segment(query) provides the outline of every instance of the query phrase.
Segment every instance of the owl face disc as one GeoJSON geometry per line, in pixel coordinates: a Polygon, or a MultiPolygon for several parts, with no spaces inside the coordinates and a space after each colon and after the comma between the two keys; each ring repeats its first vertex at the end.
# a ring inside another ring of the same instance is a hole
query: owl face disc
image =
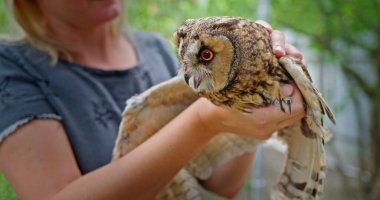
{"type": "Polygon", "coordinates": [[[189,32],[186,34],[179,34],[181,37],[178,38],[178,34],[175,37],[178,42],[179,56],[182,66],[180,72],[183,76],[187,84],[196,92],[203,92],[210,93],[220,91],[227,85],[233,58],[234,50],[233,45],[229,38],[218,32],[212,32],[214,33],[198,31],[196,32],[189,32]]]}

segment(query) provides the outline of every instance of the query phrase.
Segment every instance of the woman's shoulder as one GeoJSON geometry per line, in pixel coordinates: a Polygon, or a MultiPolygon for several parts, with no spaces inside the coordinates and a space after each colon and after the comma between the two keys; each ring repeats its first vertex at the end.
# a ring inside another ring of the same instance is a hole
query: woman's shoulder
{"type": "Polygon", "coordinates": [[[136,45],[150,47],[163,47],[161,46],[168,47],[169,45],[169,43],[167,39],[166,39],[160,34],[156,32],[155,32],[136,30],[137,31],[133,31],[130,35],[131,38],[136,45]]]}
{"type": "Polygon", "coordinates": [[[22,58],[22,56],[26,55],[27,49],[25,43],[18,41],[0,40],[0,67],[3,73],[5,69],[7,70],[11,70],[16,71],[20,61],[22,58]]]}
{"type": "Polygon", "coordinates": [[[172,47],[170,45],[167,39],[158,33],[154,32],[142,31],[134,31],[130,36],[136,48],[138,53],[141,60],[150,60],[146,63],[152,63],[151,69],[159,70],[158,65],[162,64],[163,68],[165,68],[169,70],[171,77],[177,74],[178,61],[177,60],[172,47]]]}
{"type": "Polygon", "coordinates": [[[15,52],[21,52],[25,49],[25,45],[23,42],[19,41],[14,41],[2,39],[0,41],[0,54],[1,58],[7,57],[11,57],[14,56],[15,52]]]}
{"type": "Polygon", "coordinates": [[[131,36],[136,39],[139,39],[145,41],[150,41],[165,40],[163,36],[160,34],[156,32],[140,30],[135,30],[131,32],[131,36]]]}
{"type": "Polygon", "coordinates": [[[41,51],[26,42],[20,41],[14,41],[0,40],[0,81],[6,79],[10,77],[18,77],[24,80],[35,81],[41,81],[41,75],[37,72],[36,68],[46,69],[50,68],[51,64],[51,60],[48,54],[41,51]]]}
{"type": "Polygon", "coordinates": [[[0,42],[0,61],[5,61],[3,60],[12,61],[17,61],[23,58],[38,59],[46,58],[48,57],[46,54],[35,48],[27,42],[22,40],[16,41],[7,40],[1,39],[0,42]]]}
{"type": "Polygon", "coordinates": [[[34,49],[27,41],[23,40],[19,39],[21,40],[3,39],[4,38],[0,39],[0,53],[4,53],[15,52],[23,52],[32,49],[34,49]]]}

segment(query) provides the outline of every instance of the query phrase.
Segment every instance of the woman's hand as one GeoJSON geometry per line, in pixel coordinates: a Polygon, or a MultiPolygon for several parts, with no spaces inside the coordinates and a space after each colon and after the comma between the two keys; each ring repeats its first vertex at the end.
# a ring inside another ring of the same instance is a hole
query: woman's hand
{"type": "Polygon", "coordinates": [[[277,30],[273,30],[270,24],[269,25],[266,21],[260,20],[258,20],[254,22],[265,27],[269,33],[271,37],[272,41],[272,47],[275,54],[278,58],[279,58],[285,55],[289,55],[296,58],[301,59],[304,65],[306,66],[306,61],[299,50],[295,47],[292,45],[285,42],[285,37],[283,33],[281,31],[277,30]]]}
{"type": "Polygon", "coordinates": [[[285,106],[286,112],[283,112],[280,107],[272,105],[259,108],[253,108],[253,114],[244,114],[238,111],[233,110],[227,107],[221,106],[216,106],[206,99],[200,99],[197,103],[201,104],[200,106],[199,115],[206,129],[208,129],[211,133],[228,132],[232,132],[238,134],[255,137],[259,139],[267,139],[277,130],[284,128],[298,121],[303,118],[305,114],[303,106],[303,100],[301,95],[294,85],[285,85],[281,88],[282,96],[290,96],[292,99],[292,109],[290,113],[285,106]]]}

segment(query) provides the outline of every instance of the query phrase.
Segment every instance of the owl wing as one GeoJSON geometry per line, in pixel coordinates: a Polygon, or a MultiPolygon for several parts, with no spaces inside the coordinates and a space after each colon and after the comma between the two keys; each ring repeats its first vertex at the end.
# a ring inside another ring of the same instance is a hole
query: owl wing
{"type": "Polygon", "coordinates": [[[205,180],[209,178],[214,170],[222,163],[230,159],[242,154],[246,152],[253,152],[260,141],[252,137],[244,137],[236,134],[230,133],[220,133],[209,141],[202,150],[198,153],[196,157],[189,162],[186,166],[186,169],[194,176],[201,180],[205,180]]]}
{"type": "Polygon", "coordinates": [[[185,169],[181,169],[177,174],[165,187],[162,192],[156,196],[156,200],[172,200],[170,199],[177,200],[175,199],[182,200],[201,200],[201,187],[198,182],[196,178],[185,169]]]}
{"type": "Polygon", "coordinates": [[[288,148],[287,157],[284,169],[277,184],[273,188],[271,195],[271,200],[280,200],[301,199],[316,200],[321,198],[325,181],[326,173],[325,153],[322,138],[320,137],[311,138],[307,137],[302,133],[301,125],[302,121],[279,131],[278,134],[287,144],[288,148]]]}
{"type": "Polygon", "coordinates": [[[285,141],[288,145],[288,150],[286,164],[283,172],[278,183],[274,188],[271,195],[272,199],[319,199],[322,194],[324,182],[326,175],[326,169],[324,145],[324,141],[332,137],[327,128],[324,127],[322,117],[326,113],[331,121],[335,123],[335,118],[327,104],[317,89],[313,87],[311,79],[306,69],[299,60],[286,56],[279,59],[280,64],[289,74],[295,82],[304,98],[306,106],[306,117],[299,122],[291,126],[281,130],[279,134],[285,141]]]}
{"type": "Polygon", "coordinates": [[[123,118],[120,125],[113,154],[113,159],[118,159],[142,143],[169,122],[198,98],[198,95],[194,93],[190,87],[179,77],[175,77],[153,87],[141,94],[133,97],[127,101],[126,107],[123,113],[123,118]]]}
{"type": "MultiPolygon", "coordinates": [[[[131,151],[146,140],[169,122],[198,98],[198,95],[194,93],[190,87],[179,77],[175,77],[153,87],[141,94],[133,97],[127,101],[126,107],[123,113],[123,118],[119,128],[119,132],[113,152],[113,160],[119,159],[124,155],[131,151]]],[[[182,169],[165,187],[157,196],[156,199],[200,199],[199,185],[194,177],[186,170],[182,169]]]]}
{"type": "Polygon", "coordinates": [[[327,114],[330,120],[335,124],[335,118],[330,108],[327,104],[322,95],[312,84],[312,80],[306,68],[301,61],[290,56],[285,56],[281,58],[280,57],[279,61],[281,65],[288,73],[293,79],[295,83],[299,89],[305,101],[307,110],[307,115],[306,122],[312,132],[306,133],[312,136],[312,134],[317,134],[325,140],[330,140],[331,136],[327,129],[324,128],[323,115],[327,114]]]}

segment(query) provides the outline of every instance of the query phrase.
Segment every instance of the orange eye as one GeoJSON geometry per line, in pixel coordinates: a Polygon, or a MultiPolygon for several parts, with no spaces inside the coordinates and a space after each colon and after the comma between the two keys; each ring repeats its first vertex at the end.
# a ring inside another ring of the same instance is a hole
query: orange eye
{"type": "Polygon", "coordinates": [[[209,49],[205,49],[201,51],[200,56],[201,60],[204,61],[209,62],[214,58],[214,54],[213,51],[212,51],[209,49]]]}

